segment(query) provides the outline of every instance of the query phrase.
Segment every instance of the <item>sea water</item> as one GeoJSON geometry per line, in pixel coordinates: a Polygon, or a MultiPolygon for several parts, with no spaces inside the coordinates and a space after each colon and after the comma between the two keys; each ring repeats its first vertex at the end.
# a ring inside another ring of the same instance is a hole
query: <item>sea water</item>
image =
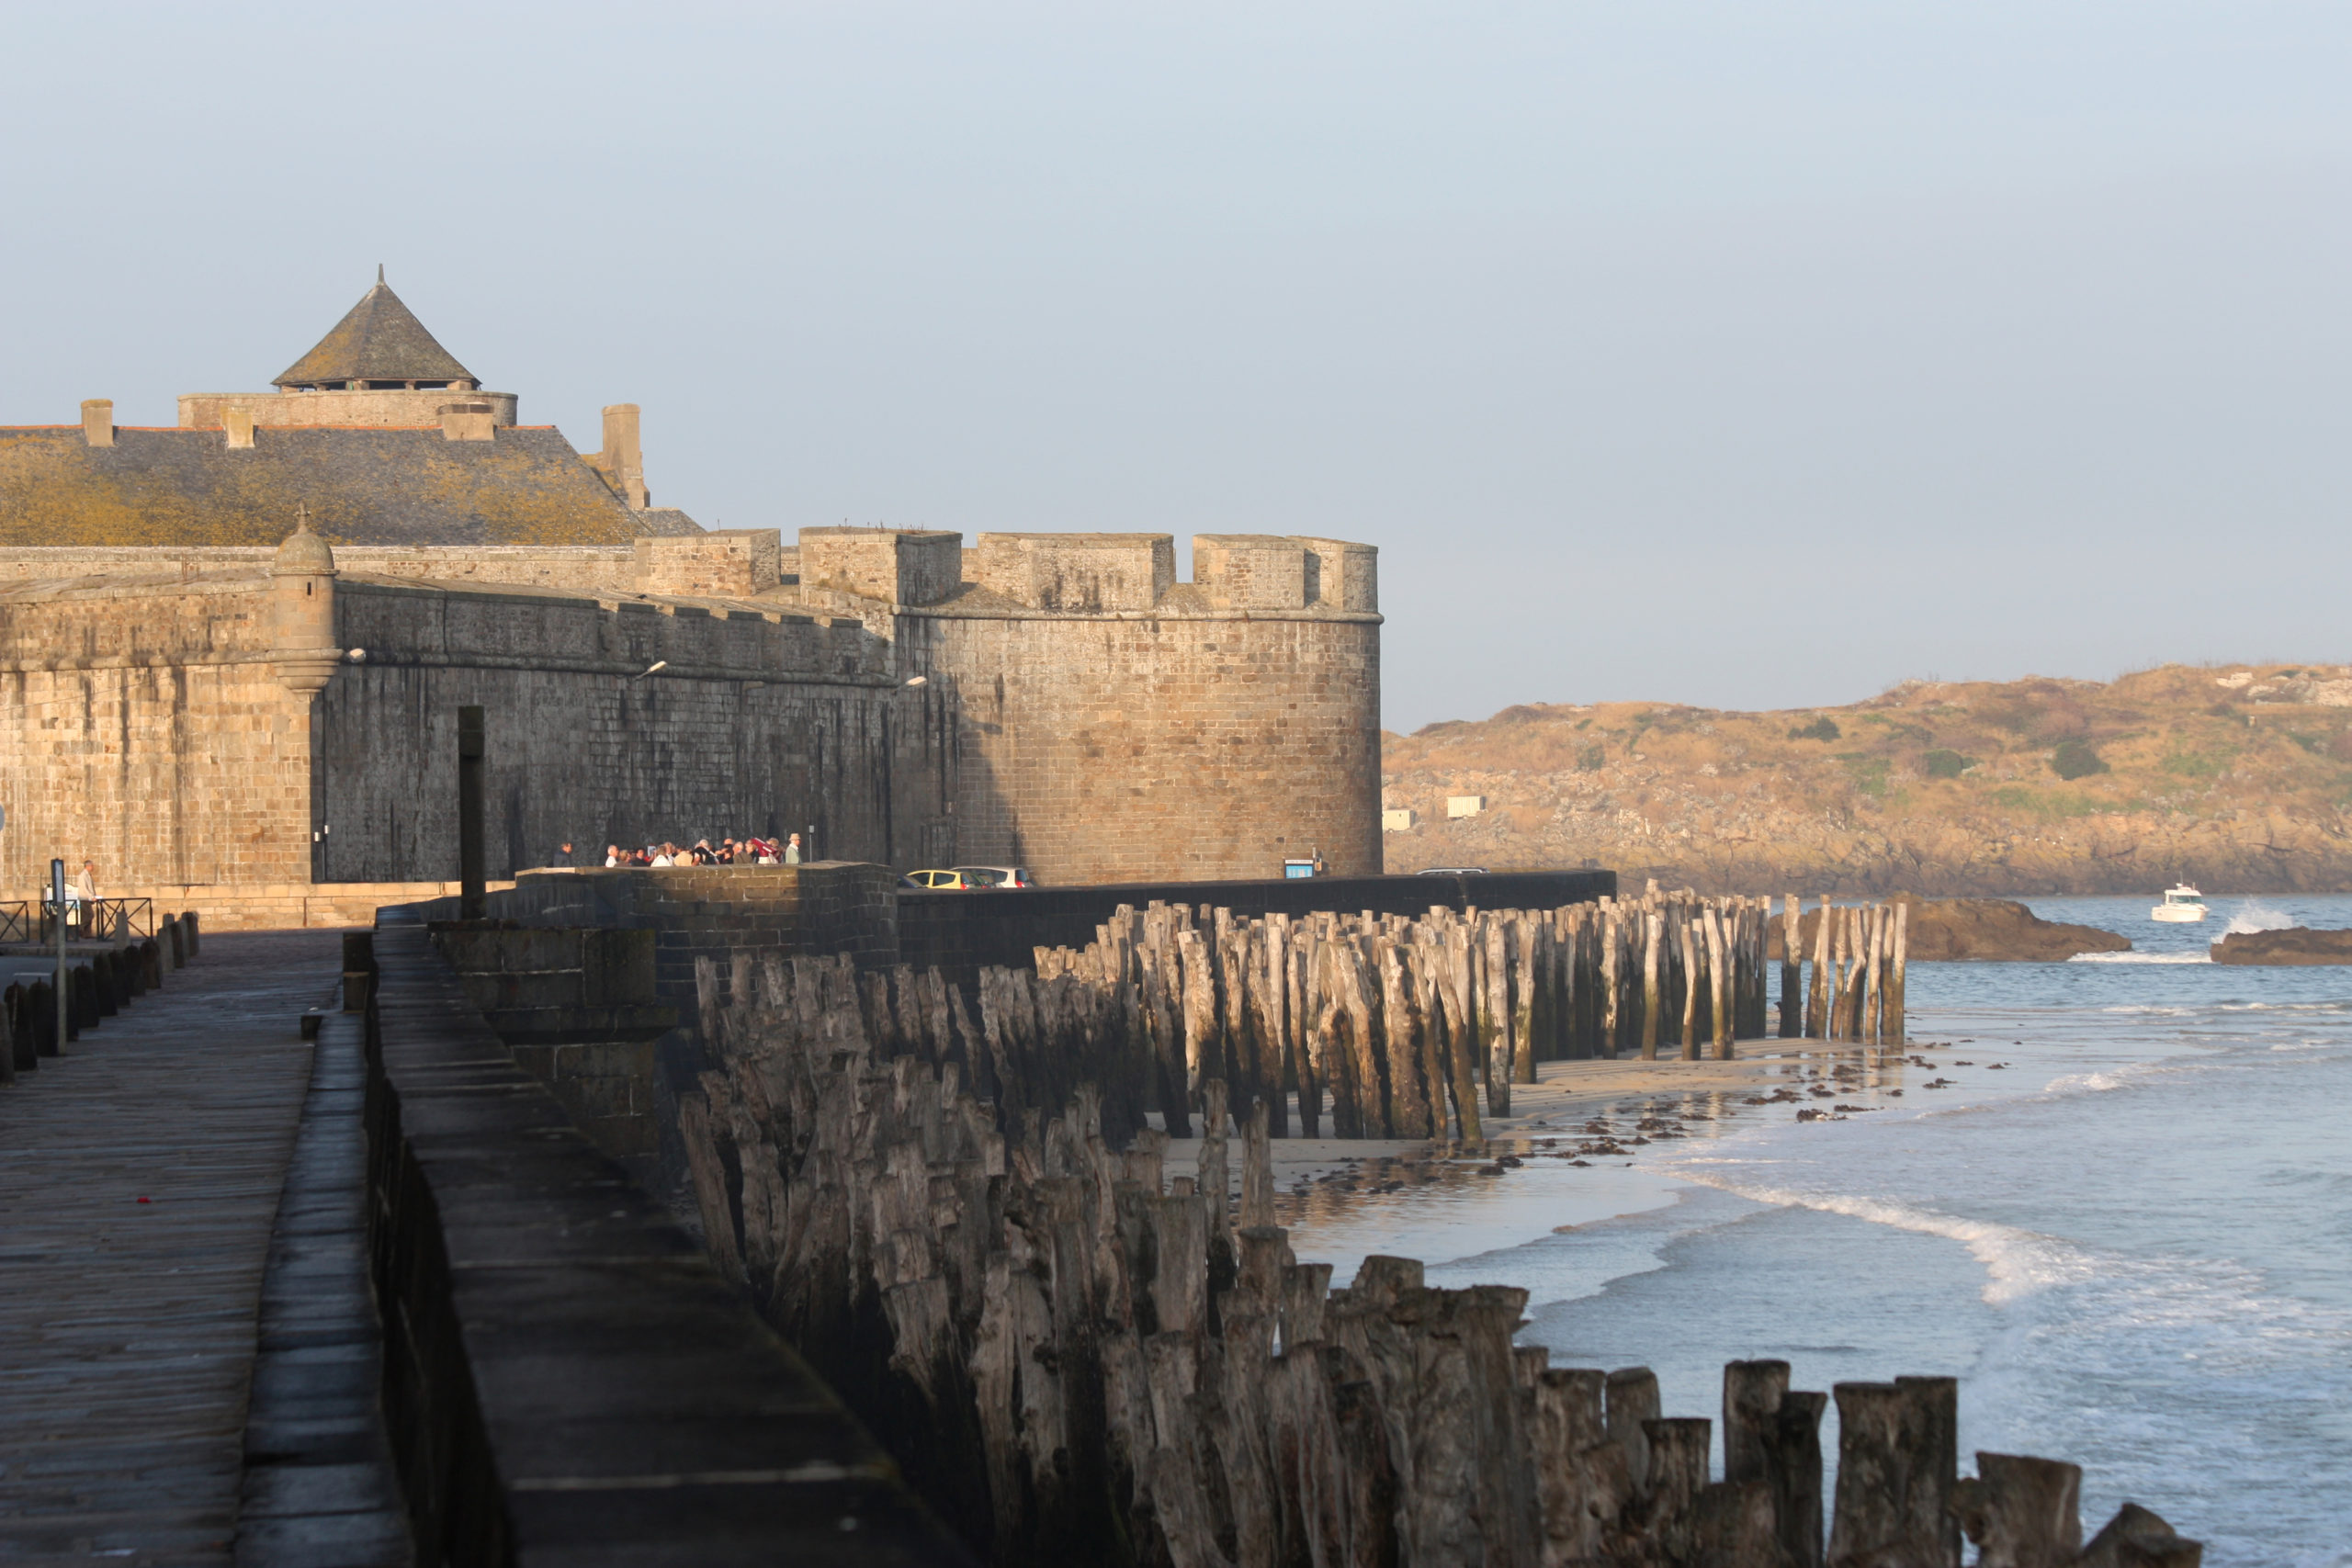
{"type": "Polygon", "coordinates": [[[2036,913],[2124,932],[2133,953],[2062,964],[1914,964],[1909,976],[1911,1053],[1933,1063],[1840,1100],[1876,1110],[1804,1124],[1782,1104],[1696,1123],[1703,1135],[1642,1150],[1637,1170],[1589,1171],[1532,1162],[1489,1199],[1447,1190],[1442,1227],[1398,1196],[1332,1235],[1295,1235],[1300,1257],[1337,1258],[1343,1280],[1364,1252],[1415,1250],[1385,1244],[1384,1225],[1419,1245],[1430,1284],[1512,1283],[1532,1292],[1522,1343],[1548,1346],[1555,1365],[1650,1366],[1659,1374],[1667,1415],[1719,1416],[1722,1364],[1731,1359],[1786,1359],[1797,1387],[1933,1373],[1960,1379],[1961,1450],[2036,1454],[2080,1463],[2086,1531],[2132,1499],[2205,1543],[2208,1564],[2352,1564],[2352,967],[2226,967],[2205,961],[2206,945],[2232,926],[2352,927],[2352,897],[2218,899],[2202,925],[2158,925],[2145,898],[2032,899],[2036,913]],[[1594,1179],[1642,1183],[1624,1216],[1548,1235],[1544,1193],[1567,1213],[1594,1179]]]}

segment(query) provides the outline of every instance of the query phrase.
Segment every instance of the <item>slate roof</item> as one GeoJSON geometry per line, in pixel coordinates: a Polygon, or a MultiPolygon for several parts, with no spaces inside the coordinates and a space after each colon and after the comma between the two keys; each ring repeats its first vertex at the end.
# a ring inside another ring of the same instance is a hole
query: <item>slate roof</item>
{"type": "Polygon", "coordinates": [[[476,381],[475,378],[440,344],[380,277],[376,284],[320,343],[275,380],[278,387],[339,386],[353,381],[476,381]]]}
{"type": "Polygon", "coordinates": [[[259,428],[252,450],[228,450],[223,431],[117,427],[111,447],[91,447],[78,426],[0,428],[0,546],[277,545],[293,525],[297,504],[307,504],[314,528],[333,544],[431,545],[581,545],[623,543],[648,532],[673,530],[673,519],[640,522],[555,427],[501,428],[491,441],[448,441],[439,429],[259,428]]]}

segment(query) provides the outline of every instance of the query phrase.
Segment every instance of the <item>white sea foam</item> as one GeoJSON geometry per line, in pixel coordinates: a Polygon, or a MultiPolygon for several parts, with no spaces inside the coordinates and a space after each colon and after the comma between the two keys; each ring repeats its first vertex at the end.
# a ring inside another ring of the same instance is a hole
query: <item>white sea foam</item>
{"type": "Polygon", "coordinates": [[[2257,899],[2249,898],[2241,903],[2232,917],[2222,934],[2247,934],[2259,931],[2292,929],[2297,922],[2289,915],[2263,904],[2257,899]]]}
{"type": "Polygon", "coordinates": [[[2125,1076],[2118,1073],[2095,1072],[2087,1074],[2062,1076],[2050,1081],[2045,1087],[2045,1092],[2061,1093],[2078,1090],[2096,1092],[2109,1091],[2124,1088],[2126,1080],[2125,1076]]]}
{"type": "Polygon", "coordinates": [[[1688,1179],[1756,1201],[1839,1214],[1900,1229],[1942,1236],[1964,1245],[1984,1268],[1989,1278],[1982,1294],[1988,1303],[2000,1306],[2053,1287],[2082,1282],[2096,1274],[2096,1267],[2081,1250],[2056,1238],[2011,1226],[1939,1213],[1888,1200],[1853,1194],[1811,1194],[1686,1172],[1688,1179]]]}
{"type": "Polygon", "coordinates": [[[2119,953],[2086,953],[2074,954],[2067,962],[2078,964],[2200,964],[2212,963],[2210,952],[2170,953],[2126,951],[2119,953]]]}

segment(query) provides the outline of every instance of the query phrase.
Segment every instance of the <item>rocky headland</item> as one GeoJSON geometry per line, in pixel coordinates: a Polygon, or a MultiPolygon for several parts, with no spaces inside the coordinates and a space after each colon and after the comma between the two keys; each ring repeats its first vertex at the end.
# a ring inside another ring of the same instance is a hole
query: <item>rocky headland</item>
{"type": "Polygon", "coordinates": [[[2256,965],[2331,965],[2352,964],[2352,930],[2315,930],[2299,927],[2280,930],[2229,933],[2211,944],[2211,956],[2216,964],[2256,965]]]}
{"type": "Polygon", "coordinates": [[[1410,826],[1385,834],[1387,869],[1608,865],[1636,887],[1644,877],[1714,892],[1968,896],[2148,892],[2185,879],[2216,894],[2352,889],[2352,668],[2285,665],[2197,667],[2171,665],[2103,682],[2044,679],[2002,683],[1910,682],[1850,706],[1747,714],[1665,704],[1532,705],[1384,739],[1384,804],[1410,826]]]}

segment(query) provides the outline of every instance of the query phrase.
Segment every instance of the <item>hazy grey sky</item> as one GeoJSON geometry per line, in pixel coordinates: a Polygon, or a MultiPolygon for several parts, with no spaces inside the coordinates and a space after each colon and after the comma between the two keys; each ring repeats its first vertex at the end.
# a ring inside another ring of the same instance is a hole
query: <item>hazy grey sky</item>
{"type": "Polygon", "coordinates": [[[1403,729],[1523,702],[1639,698],[1754,706],[1850,701],[1905,676],[2104,675],[2169,658],[2350,658],[2346,364],[2352,364],[2352,13],[2340,5],[2015,4],[906,6],[17,6],[6,17],[0,118],[0,423],[70,422],[81,398],[111,395],[125,423],[171,423],[177,392],[262,387],[335,321],[387,262],[395,288],[466,364],[590,447],[601,403],[639,401],[654,496],[717,526],[873,522],[938,527],[1321,532],[1382,547],[1387,722],[1403,729]]]}

